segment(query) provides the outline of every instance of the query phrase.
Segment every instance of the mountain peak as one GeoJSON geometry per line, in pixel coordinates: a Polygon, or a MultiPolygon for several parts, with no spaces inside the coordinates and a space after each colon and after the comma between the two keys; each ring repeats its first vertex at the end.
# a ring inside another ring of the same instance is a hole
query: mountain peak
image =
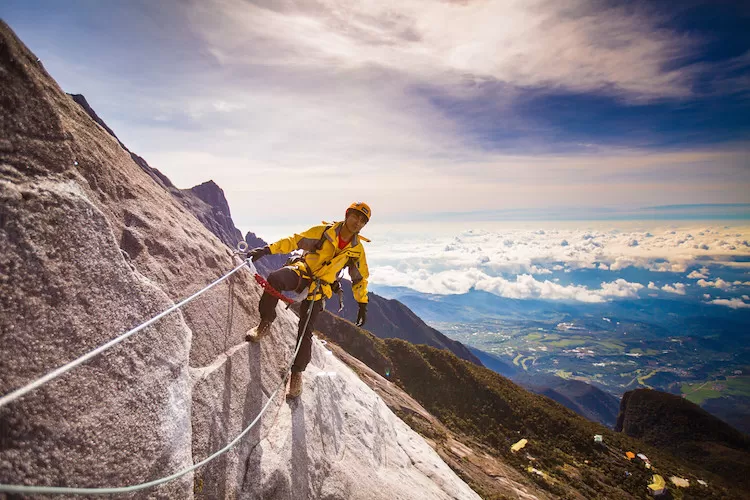
{"type": "Polygon", "coordinates": [[[226,199],[224,192],[212,179],[199,185],[195,186],[190,189],[196,196],[211,206],[214,210],[222,213],[228,217],[231,216],[228,202],[226,199]]]}

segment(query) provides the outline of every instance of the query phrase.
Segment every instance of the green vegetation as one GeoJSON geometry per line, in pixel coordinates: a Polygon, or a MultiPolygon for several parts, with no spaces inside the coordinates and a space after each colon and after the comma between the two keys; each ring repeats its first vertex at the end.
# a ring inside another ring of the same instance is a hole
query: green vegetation
{"type": "MultiPolygon", "coordinates": [[[[454,432],[467,435],[488,447],[494,455],[526,474],[529,465],[545,473],[545,478],[530,473],[530,479],[554,495],[563,498],[581,495],[587,498],[649,498],[645,488],[653,471],[624,459],[624,453],[629,450],[646,453],[659,473],[689,478],[693,484],[698,479],[708,479],[713,486],[721,482],[717,477],[674,458],[669,454],[587,420],[547,398],[527,392],[495,372],[459,359],[449,352],[421,345],[415,346],[399,339],[385,339],[388,355],[394,367],[393,380],[454,432]],[[522,437],[530,440],[523,452],[511,453],[510,446],[522,437]],[[603,434],[605,446],[596,445],[593,441],[594,434],[603,434]],[[535,457],[531,463],[526,455],[535,457]]],[[[711,489],[692,488],[690,498],[723,498],[731,495],[721,488],[711,489]]]]}
{"type": "Polygon", "coordinates": [[[637,379],[638,383],[643,386],[650,389],[653,387],[648,386],[645,381],[652,377],[658,373],[664,371],[661,369],[657,369],[651,371],[647,374],[643,376],[638,376],[637,379]]]}
{"type": "MultiPolygon", "coordinates": [[[[666,476],[674,475],[690,479],[691,487],[683,492],[669,487],[675,498],[732,498],[734,493],[723,488],[727,484],[737,484],[721,464],[746,461],[746,455],[731,456],[722,462],[707,461],[704,465],[729,478],[728,482],[698,466],[673,456],[658,447],[649,445],[589,421],[547,398],[527,392],[495,372],[459,359],[451,353],[426,346],[416,346],[398,339],[379,339],[341,320],[328,324],[330,319],[324,314],[320,325],[326,329],[326,337],[340,345],[379,373],[389,370],[391,380],[413,397],[454,433],[468,437],[484,450],[514,468],[553,496],[561,498],[650,498],[645,487],[654,471],[666,476]],[[645,469],[641,463],[626,461],[624,451],[644,452],[655,466],[652,470],[645,469]],[[530,440],[523,452],[511,453],[510,446],[522,437],[530,440]],[[593,444],[594,434],[604,435],[604,446],[593,444]],[[712,488],[697,486],[697,478],[707,480],[712,488]],[[544,477],[528,472],[529,465],[540,471],[544,477]]],[[[516,364],[533,370],[548,354],[538,350],[533,357],[518,349],[514,354],[516,364]]],[[[432,440],[439,442],[445,437],[416,419],[403,415],[405,422],[432,440]]],[[[624,372],[637,384],[637,377],[653,379],[658,368],[638,369],[624,372]]],[[[561,360],[558,375],[579,378],[580,372],[561,360]]],[[[621,367],[613,366],[609,376],[620,378],[621,367]]],[[[738,382],[721,381],[737,390],[745,386],[738,382]]],[[[486,498],[503,498],[494,492],[481,490],[486,498]]],[[[591,357],[587,355],[584,363],[591,365],[591,357]]],[[[591,373],[588,378],[603,375],[591,373]]]]}
{"type": "Polygon", "coordinates": [[[544,345],[561,348],[581,347],[587,345],[591,343],[590,339],[579,338],[573,337],[575,338],[570,338],[552,341],[545,342],[544,345]]]}
{"type": "Polygon", "coordinates": [[[740,335],[715,337],[716,322],[679,320],[679,335],[666,325],[644,322],[653,315],[627,311],[633,318],[611,314],[578,315],[572,314],[546,316],[535,313],[533,321],[510,317],[482,320],[470,324],[444,323],[432,325],[449,333],[451,338],[506,359],[530,374],[556,374],[565,378],[574,377],[578,380],[592,382],[618,398],[625,391],[641,387],[652,388],[666,392],[686,394],[690,400],[703,405],[712,412],[746,432],[750,432],[750,424],[746,423],[746,409],[750,411],[750,390],[747,383],[735,381],[723,384],[723,379],[732,380],[736,371],[750,373],[746,365],[750,355],[741,353],[747,348],[740,335]],[[706,379],[717,382],[702,386],[706,379]],[[612,318],[603,322],[602,317],[612,318]]]}
{"type": "Polygon", "coordinates": [[[725,379],[727,380],[715,380],[702,382],[684,383],[680,385],[680,391],[688,400],[696,404],[701,405],[707,400],[729,395],[750,397],[750,377],[746,376],[732,376],[725,379]]]}
{"type": "Polygon", "coordinates": [[[745,488],[750,487],[750,438],[725,423],[694,404],[679,396],[646,389],[639,389],[624,394],[623,399],[624,412],[620,424],[623,431],[644,441],[668,451],[686,461],[726,478],[734,484],[745,488]]]}

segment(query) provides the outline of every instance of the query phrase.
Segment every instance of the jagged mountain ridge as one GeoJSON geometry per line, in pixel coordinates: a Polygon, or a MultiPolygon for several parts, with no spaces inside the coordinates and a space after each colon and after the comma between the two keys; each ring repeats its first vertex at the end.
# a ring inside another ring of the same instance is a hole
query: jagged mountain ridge
{"type": "MultiPolygon", "coordinates": [[[[157,177],[149,172],[62,90],[6,24],[0,22],[0,327],[4,352],[0,389],[3,395],[144,321],[240,264],[239,260],[157,177]]],[[[0,483],[72,486],[119,486],[147,481],[179,471],[217,450],[240,433],[279,384],[292,352],[297,317],[281,309],[271,337],[260,346],[244,343],[244,332],[259,321],[256,305],[261,291],[246,269],[168,317],[41,388],[0,409],[0,483]]],[[[316,342],[311,365],[304,377],[307,390],[295,405],[276,397],[268,412],[233,451],[191,474],[134,497],[201,498],[410,498],[418,492],[436,498],[478,498],[418,436],[397,419],[366,386],[316,342]]]]}

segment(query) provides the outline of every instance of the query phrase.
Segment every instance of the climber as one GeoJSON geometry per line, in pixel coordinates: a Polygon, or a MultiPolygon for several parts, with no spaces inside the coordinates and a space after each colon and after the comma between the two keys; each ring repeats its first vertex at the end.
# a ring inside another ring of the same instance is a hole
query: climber
{"type": "MultiPolygon", "coordinates": [[[[254,262],[266,255],[288,253],[300,249],[304,251],[301,257],[289,261],[286,266],[269,274],[267,281],[277,291],[293,290],[299,293],[307,289],[308,296],[301,306],[297,340],[301,345],[293,365],[288,397],[297,398],[302,390],[302,374],[311,358],[313,328],[317,316],[323,308],[323,301],[339,289],[338,273],[347,266],[352,282],[352,292],[359,305],[356,325],[360,327],[365,325],[368,301],[367,282],[369,274],[364,248],[358,233],[371,219],[371,208],[364,202],[354,202],[345,211],[345,220],[328,225],[315,226],[302,233],[278,241],[268,246],[256,248],[247,252],[254,262]],[[303,331],[309,311],[310,317],[307,328],[303,331]]],[[[269,334],[276,315],[275,307],[279,299],[265,290],[259,302],[260,324],[247,332],[246,341],[257,342],[269,334]]]]}

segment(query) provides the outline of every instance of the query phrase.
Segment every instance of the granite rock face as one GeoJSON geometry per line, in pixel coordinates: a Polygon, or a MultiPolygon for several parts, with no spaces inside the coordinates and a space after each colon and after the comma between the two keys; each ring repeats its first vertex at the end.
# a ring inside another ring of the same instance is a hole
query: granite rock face
{"type": "MultiPolygon", "coordinates": [[[[43,387],[0,409],[0,483],[88,487],[121,486],[148,481],[174,473],[221,449],[255,418],[270,396],[274,395],[263,418],[228,453],[183,478],[131,495],[140,498],[368,498],[478,498],[417,434],[408,429],[355,375],[317,342],[301,398],[288,404],[284,399],[284,376],[294,349],[297,316],[280,306],[272,336],[258,345],[244,343],[244,331],[258,323],[257,303],[261,292],[248,268],[243,270],[171,315],[43,387]]],[[[145,169],[125,148],[54,82],[37,59],[0,20],[0,346],[0,394],[6,394],[128,330],[204,287],[241,263],[222,239],[207,228],[180,198],[188,195],[145,169]]]]}

